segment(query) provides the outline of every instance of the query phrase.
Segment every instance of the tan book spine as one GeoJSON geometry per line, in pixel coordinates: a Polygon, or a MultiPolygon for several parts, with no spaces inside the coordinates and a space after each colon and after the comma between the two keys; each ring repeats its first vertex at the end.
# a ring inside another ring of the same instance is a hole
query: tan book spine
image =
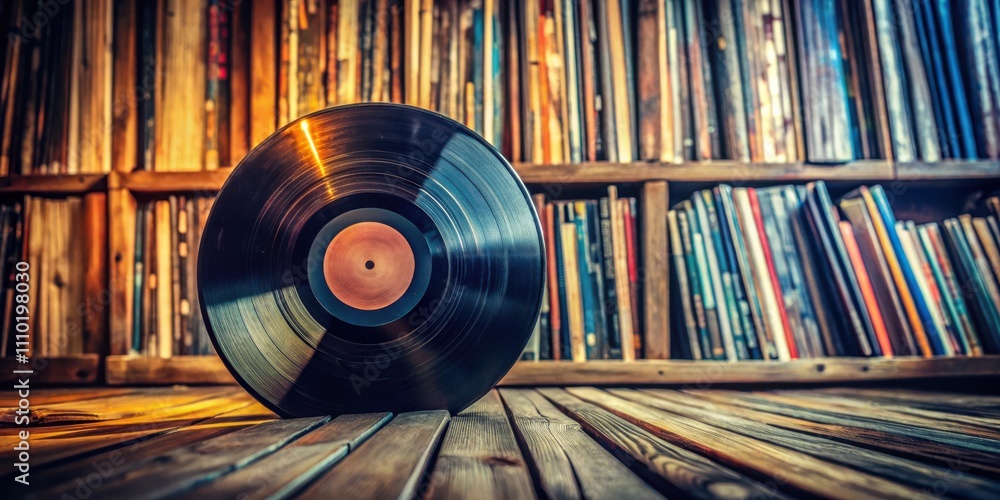
{"type": "Polygon", "coordinates": [[[889,238],[888,230],[895,230],[887,228],[876,205],[873,197],[868,189],[863,186],[860,190],[874,227],[901,300],[910,322],[911,329],[921,354],[925,357],[931,357],[933,353],[927,335],[913,299],[913,293],[917,293],[909,289],[895,251],[889,238]]]}
{"type": "Polygon", "coordinates": [[[421,0],[419,11],[419,37],[418,54],[419,60],[418,87],[418,100],[417,105],[426,109],[431,109],[431,63],[433,28],[433,0],[421,0]]]}
{"type": "Polygon", "coordinates": [[[249,106],[250,106],[249,127],[250,147],[255,146],[275,130],[277,109],[275,84],[277,75],[276,31],[274,24],[276,2],[267,1],[263,2],[250,2],[251,14],[251,31],[249,52],[250,62],[249,76],[251,80],[249,106]]]}
{"type": "MultiPolygon", "coordinates": [[[[972,224],[979,237],[980,242],[986,257],[993,271],[993,280],[1000,280],[1000,250],[991,232],[988,224],[985,218],[980,217],[972,218],[972,224]]],[[[988,274],[983,278],[989,278],[988,274]]]]}
{"type": "Polygon", "coordinates": [[[172,274],[172,266],[171,262],[172,248],[170,205],[167,200],[160,200],[155,203],[155,229],[157,292],[155,304],[158,321],[156,327],[157,351],[158,356],[162,358],[170,358],[173,352],[173,307],[171,278],[172,274]]]}
{"type": "Polygon", "coordinates": [[[900,242],[917,284],[916,292],[923,296],[935,327],[941,336],[940,341],[945,351],[945,355],[955,355],[953,344],[948,337],[945,322],[945,313],[942,309],[943,304],[939,297],[935,296],[929,280],[933,280],[933,276],[929,276],[929,269],[919,250],[919,242],[915,241],[915,236],[909,232],[900,220],[894,229],[900,242]]]}
{"type": "Polygon", "coordinates": [[[339,40],[337,47],[338,56],[337,79],[337,104],[349,104],[357,102],[356,85],[358,75],[357,70],[358,22],[358,0],[339,0],[338,24],[337,31],[339,40]]]}
{"type": "Polygon", "coordinates": [[[958,217],[962,228],[969,242],[969,246],[979,272],[982,276],[985,284],[985,290],[996,308],[1000,311],[1000,291],[998,288],[996,280],[991,278],[991,270],[987,258],[973,227],[971,215],[965,214],[958,217]]]}
{"type": "Polygon", "coordinates": [[[748,192],[746,188],[733,188],[733,199],[737,215],[746,243],[747,251],[750,258],[750,266],[754,275],[754,280],[761,303],[765,329],[766,342],[760,345],[769,348],[773,347],[779,360],[784,361],[790,360],[790,355],[785,341],[786,337],[780,315],[779,305],[776,301],[776,295],[768,270],[768,264],[765,258],[759,230],[752,210],[748,192]]]}
{"type": "Polygon", "coordinates": [[[158,157],[155,162],[155,170],[182,171],[202,170],[204,161],[206,69],[205,53],[207,40],[206,4],[199,0],[164,0],[171,15],[164,15],[163,52],[164,59],[160,82],[162,97],[156,104],[158,118],[156,129],[158,157]]]}
{"type": "MultiPolygon", "coordinates": [[[[580,280],[579,275],[579,263],[576,244],[569,244],[562,247],[564,266],[566,270],[565,275],[565,284],[568,313],[571,351],[571,359],[575,362],[581,362],[586,361],[586,348],[583,317],[583,311],[580,280]]],[[[560,223],[562,241],[577,242],[577,231],[574,223],[560,223]]]]}
{"type": "Polygon", "coordinates": [[[619,312],[618,316],[621,340],[622,360],[629,361],[635,359],[635,336],[632,312],[631,294],[628,277],[629,277],[623,215],[618,202],[617,187],[613,185],[608,187],[610,215],[612,223],[612,241],[614,260],[616,293],[619,312]]]}
{"type": "Polygon", "coordinates": [[[610,27],[609,31],[613,85],[613,94],[615,115],[615,124],[618,140],[616,145],[610,145],[618,149],[618,160],[622,162],[631,162],[634,157],[632,145],[633,128],[631,111],[629,106],[627,74],[625,65],[626,59],[624,48],[624,35],[622,29],[623,23],[620,2],[608,2],[608,23],[610,27]]]}
{"type": "Polygon", "coordinates": [[[543,150],[543,123],[541,117],[542,100],[541,93],[541,75],[539,67],[539,46],[538,42],[539,0],[524,0],[524,28],[527,60],[525,62],[528,66],[528,81],[525,86],[528,93],[529,109],[525,116],[527,129],[531,136],[530,161],[536,164],[544,163],[543,150]]]}

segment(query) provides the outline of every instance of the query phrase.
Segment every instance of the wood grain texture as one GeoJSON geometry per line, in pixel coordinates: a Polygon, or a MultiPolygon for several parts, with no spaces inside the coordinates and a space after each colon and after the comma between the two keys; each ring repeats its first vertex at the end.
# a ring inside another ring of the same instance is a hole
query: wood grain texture
{"type": "Polygon", "coordinates": [[[546,388],[537,390],[584,427],[588,433],[626,463],[644,479],[671,495],[698,498],[743,498],[766,497],[782,498],[781,494],[766,488],[758,482],[693,452],[668,442],[604,409],[576,398],[560,388],[546,388]]]}
{"type": "Polygon", "coordinates": [[[691,394],[718,404],[741,408],[756,420],[774,426],[839,440],[856,446],[883,451],[904,457],[915,459],[945,467],[960,465],[961,470],[993,477],[1000,478],[1000,465],[996,455],[942,443],[905,434],[893,433],[876,429],[857,427],[832,421],[818,422],[807,419],[809,412],[785,408],[762,401],[747,400],[735,398],[723,391],[686,391],[691,394]]]}
{"type": "Polygon", "coordinates": [[[137,34],[138,28],[137,3],[132,1],[114,0],[113,64],[111,144],[111,166],[114,171],[127,172],[136,167],[138,159],[138,94],[137,77],[138,47],[137,34]]]}
{"type": "Polygon", "coordinates": [[[208,440],[173,449],[144,463],[125,463],[103,482],[100,493],[110,498],[123,497],[162,498],[183,493],[199,485],[217,478],[269,454],[326,422],[329,417],[311,417],[296,419],[271,420],[208,440]]]}
{"type": "MultiPolygon", "coordinates": [[[[113,448],[140,438],[148,438],[190,425],[197,422],[250,404],[250,397],[232,389],[222,389],[207,393],[203,392],[171,395],[165,395],[146,409],[142,416],[101,422],[70,425],[49,428],[37,428],[31,434],[32,463],[34,467],[40,467],[73,457],[113,448]]],[[[13,438],[0,438],[5,450],[13,448],[13,438]]],[[[1,452],[5,459],[11,452],[1,452]]]]}
{"type": "Polygon", "coordinates": [[[643,270],[640,274],[641,280],[640,287],[644,301],[644,320],[643,324],[645,357],[649,359],[670,359],[670,349],[669,252],[666,215],[669,207],[667,183],[663,181],[652,181],[644,184],[640,199],[642,206],[640,219],[642,226],[641,242],[642,246],[643,270]]]}
{"type": "Polygon", "coordinates": [[[107,271],[108,255],[108,236],[107,232],[108,196],[103,191],[83,195],[82,232],[82,254],[70,263],[74,267],[83,266],[82,270],[74,269],[83,274],[83,302],[77,305],[73,313],[80,313],[76,325],[67,325],[72,336],[74,332],[82,336],[82,351],[88,353],[104,353],[107,340],[108,324],[108,300],[109,296],[107,271]]]}
{"type": "MultiPolygon", "coordinates": [[[[45,362],[36,367],[31,377],[31,385],[74,385],[93,384],[97,382],[101,360],[99,354],[93,353],[89,354],[67,355],[38,358],[35,363],[45,362]]],[[[4,383],[7,388],[25,375],[13,373],[13,370],[23,369],[25,365],[18,364],[14,358],[0,358],[0,383],[4,383]]],[[[34,403],[34,394],[30,400],[34,403]]]]}
{"type": "Polygon", "coordinates": [[[34,477],[37,484],[44,485],[32,491],[36,498],[58,497],[63,494],[76,495],[75,489],[79,487],[76,479],[81,478],[85,479],[96,471],[100,474],[110,474],[113,470],[126,464],[136,463],[144,464],[176,448],[187,446],[210,439],[275,418],[274,414],[259,404],[247,401],[243,407],[162,434],[149,437],[141,436],[124,443],[120,446],[85,458],[41,470],[34,477]]]}
{"type": "Polygon", "coordinates": [[[349,491],[352,498],[365,499],[397,498],[412,497],[417,493],[420,481],[429,465],[432,455],[449,420],[447,411],[425,411],[399,414],[355,452],[318,479],[300,494],[304,498],[334,498],[349,491]]]}
{"type": "Polygon", "coordinates": [[[754,439],[692,419],[648,407],[593,388],[570,388],[569,393],[603,407],[663,438],[699,452],[734,467],[757,474],[768,484],[783,490],[787,488],[808,494],[821,496],[830,495],[849,497],[910,498],[929,498],[930,496],[916,489],[828,462],[797,451],[754,439]]]}
{"type": "Polygon", "coordinates": [[[107,174],[82,174],[60,175],[27,175],[23,176],[17,175],[0,177],[0,193],[19,194],[77,194],[94,191],[100,191],[107,188],[107,174]]]}
{"type": "Polygon", "coordinates": [[[978,438],[967,438],[960,434],[876,419],[852,413],[832,413],[822,404],[813,404],[804,400],[776,399],[765,393],[744,393],[727,391],[724,394],[740,404],[747,402],[768,404],[767,411],[820,423],[850,426],[856,428],[885,433],[906,436],[994,455],[999,454],[992,442],[978,438]]]}
{"type": "Polygon", "coordinates": [[[251,2],[250,25],[251,29],[250,44],[250,146],[252,147],[264,140],[275,130],[277,122],[277,55],[276,51],[277,25],[277,2],[271,1],[251,2]]]}
{"type": "Polygon", "coordinates": [[[985,451],[1000,453],[1000,439],[997,439],[997,430],[979,426],[945,421],[910,415],[881,408],[866,401],[837,400],[827,397],[794,396],[772,393],[755,393],[760,397],[780,403],[823,411],[839,416],[861,419],[871,422],[882,422],[895,425],[904,425],[922,432],[958,438],[969,446],[974,446],[985,451]]]}
{"type": "Polygon", "coordinates": [[[392,418],[391,413],[370,413],[339,416],[260,460],[256,461],[198,489],[185,493],[185,498],[217,499],[222,498],[283,498],[291,495],[346,456],[392,418]]]}
{"type": "Polygon", "coordinates": [[[814,400],[827,402],[845,408],[859,408],[859,413],[863,414],[865,410],[873,410],[878,414],[903,422],[919,422],[925,425],[936,426],[942,424],[947,428],[964,434],[979,435],[996,439],[998,435],[996,429],[1000,429],[1000,419],[988,416],[967,415],[953,410],[943,411],[935,409],[918,408],[870,398],[861,398],[845,396],[840,396],[828,393],[807,393],[799,391],[780,391],[779,393],[793,396],[806,397],[814,400]]]}
{"type": "Polygon", "coordinates": [[[108,213],[111,226],[108,231],[108,287],[110,291],[108,345],[108,353],[114,355],[122,355],[128,353],[131,340],[133,310],[135,235],[136,201],[129,192],[121,189],[113,189],[108,192],[108,213]]]}
{"type": "Polygon", "coordinates": [[[883,453],[856,447],[833,440],[814,436],[810,434],[775,427],[753,420],[752,415],[744,417],[739,410],[710,403],[676,391],[658,390],[633,391],[629,390],[612,390],[615,395],[700,421],[704,423],[736,432],[750,438],[768,442],[862,471],[928,491],[933,491],[941,484],[947,484],[949,494],[967,497],[1000,495],[1000,483],[967,475],[956,475],[952,469],[928,465],[914,460],[896,457],[883,453]]]}
{"type": "MultiPolygon", "coordinates": [[[[682,360],[638,360],[634,362],[595,360],[575,364],[554,361],[518,362],[497,385],[508,387],[534,386],[538,385],[555,386],[661,384],[692,384],[701,387],[714,384],[759,384],[778,383],[801,384],[865,381],[881,381],[972,376],[995,376],[1000,374],[1000,356],[987,356],[980,358],[940,358],[924,359],[910,358],[878,359],[836,358],[801,360],[780,363],[751,361],[738,363],[682,360]]],[[[167,360],[113,355],[106,358],[105,367],[108,385],[134,384],[147,385],[236,383],[218,357],[177,356],[167,360]]]]}
{"type": "Polygon", "coordinates": [[[719,384],[764,384],[787,383],[791,384],[834,383],[858,381],[877,381],[995,375],[1000,373],[1000,356],[988,356],[980,358],[856,358],[799,359],[787,362],[767,362],[749,361],[737,363],[683,360],[640,360],[629,362],[595,360],[570,366],[565,363],[549,361],[517,363],[498,385],[505,386],[560,385],[568,386],[581,385],[690,384],[704,387],[719,384]]]}
{"type": "Polygon", "coordinates": [[[425,497],[433,498],[535,498],[531,477],[514,435],[498,393],[494,389],[477,402],[451,419],[436,460],[425,497]]]}
{"type": "Polygon", "coordinates": [[[144,384],[234,384],[235,381],[221,360],[215,355],[198,356],[194,355],[176,356],[169,358],[154,358],[112,355],[106,357],[105,364],[106,381],[108,385],[144,384]]]}
{"type": "Polygon", "coordinates": [[[662,498],[659,494],[605,449],[588,437],[579,424],[562,413],[539,393],[533,390],[521,389],[501,389],[500,393],[510,414],[514,429],[533,471],[537,483],[543,494],[550,498],[662,498]]]}

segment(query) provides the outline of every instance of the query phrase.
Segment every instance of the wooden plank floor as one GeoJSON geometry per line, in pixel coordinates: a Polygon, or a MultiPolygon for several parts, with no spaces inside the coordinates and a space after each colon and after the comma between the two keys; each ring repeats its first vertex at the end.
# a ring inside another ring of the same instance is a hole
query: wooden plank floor
{"type": "Polygon", "coordinates": [[[499,389],[457,416],[437,411],[398,414],[378,413],[280,420],[236,387],[157,388],[42,389],[31,393],[30,487],[14,484],[10,466],[16,461],[15,395],[0,392],[0,463],[6,464],[3,491],[11,498],[415,498],[790,498],[805,497],[862,498],[1000,498],[1000,396],[879,388],[836,388],[759,391],[571,388],[499,389]]]}

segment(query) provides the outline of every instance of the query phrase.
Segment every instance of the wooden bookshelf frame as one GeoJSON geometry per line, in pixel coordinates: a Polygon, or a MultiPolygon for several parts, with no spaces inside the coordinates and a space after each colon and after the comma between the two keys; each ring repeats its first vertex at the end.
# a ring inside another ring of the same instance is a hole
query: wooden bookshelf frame
{"type": "MultiPolygon", "coordinates": [[[[676,360],[592,361],[577,363],[566,361],[519,361],[500,382],[500,386],[555,386],[672,385],[702,388],[719,385],[818,384],[876,382],[975,377],[1000,377],[1000,356],[992,355],[976,358],[954,357],[927,358],[911,357],[889,359],[879,358],[825,358],[784,362],[764,361],[741,361],[737,362],[676,360]]],[[[218,356],[181,356],[170,358],[152,358],[128,356],[108,356],[106,364],[108,385],[163,385],[182,380],[187,384],[213,384],[236,383],[218,356]]]]}
{"type": "MultiPolygon", "coordinates": [[[[128,171],[128,162],[115,162],[115,170],[108,174],[10,176],[0,179],[0,195],[24,195],[61,196],[106,193],[107,267],[87,279],[105,280],[111,297],[104,317],[107,333],[103,371],[99,354],[52,358],[61,368],[47,372],[43,382],[51,384],[94,384],[102,371],[108,384],[198,384],[231,382],[232,378],[217,357],[182,356],[154,359],[128,355],[132,313],[133,267],[136,196],[157,196],[180,192],[215,192],[222,187],[234,167],[188,172],[128,171]]],[[[518,163],[513,166],[526,184],[543,191],[552,185],[584,187],[611,184],[639,184],[643,270],[645,276],[669,276],[666,223],[653,222],[670,207],[669,184],[735,183],[789,183],[819,180],[870,183],[901,181],[1000,181],[1000,161],[950,161],[934,164],[865,160],[839,165],[819,165],[804,163],[769,164],[720,161],[673,164],[650,162],[541,165],[518,163]]],[[[648,280],[641,288],[644,303],[645,347],[649,359],[628,363],[616,361],[518,363],[502,383],[511,385],[572,384],[698,383],[698,377],[713,370],[721,372],[719,383],[812,382],[822,381],[883,380],[930,377],[1000,375],[1000,357],[981,358],[868,360],[838,359],[784,363],[723,363],[662,360],[669,356],[670,301],[668,280],[648,280]],[[821,364],[827,371],[817,371],[821,364]]]]}

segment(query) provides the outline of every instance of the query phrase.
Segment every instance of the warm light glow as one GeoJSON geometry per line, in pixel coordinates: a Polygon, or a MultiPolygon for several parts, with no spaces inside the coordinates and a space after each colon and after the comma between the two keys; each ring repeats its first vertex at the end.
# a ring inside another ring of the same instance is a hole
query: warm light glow
{"type": "MultiPolygon", "coordinates": [[[[326,178],[326,170],[319,156],[313,139],[310,134],[307,120],[301,120],[301,128],[306,138],[312,152],[314,158],[321,174],[324,179],[326,178]]],[[[327,186],[327,191],[332,195],[332,190],[328,183],[327,186]]]]}

